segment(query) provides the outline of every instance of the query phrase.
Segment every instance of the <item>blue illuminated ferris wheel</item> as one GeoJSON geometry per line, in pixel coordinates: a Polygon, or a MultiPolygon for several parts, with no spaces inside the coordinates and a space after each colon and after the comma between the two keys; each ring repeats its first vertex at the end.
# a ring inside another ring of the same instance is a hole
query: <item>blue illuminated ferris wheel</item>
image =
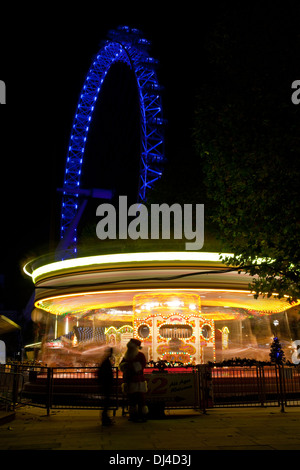
{"type": "Polygon", "coordinates": [[[140,170],[137,201],[141,203],[145,201],[149,190],[161,176],[165,160],[164,153],[164,126],[165,122],[163,118],[161,96],[161,88],[158,82],[156,71],[157,61],[150,56],[148,52],[150,44],[138,30],[123,26],[108,33],[108,39],[94,58],[82,88],[72,128],[67,155],[63,188],[61,223],[61,240],[68,239],[75,254],[77,241],[76,230],[77,224],[73,222],[78,216],[80,196],[82,192],[80,185],[82,169],[86,144],[93,114],[102,85],[111,66],[116,63],[123,63],[130,67],[134,74],[138,90],[140,113],[140,140],[141,144],[140,157],[140,170]]]}

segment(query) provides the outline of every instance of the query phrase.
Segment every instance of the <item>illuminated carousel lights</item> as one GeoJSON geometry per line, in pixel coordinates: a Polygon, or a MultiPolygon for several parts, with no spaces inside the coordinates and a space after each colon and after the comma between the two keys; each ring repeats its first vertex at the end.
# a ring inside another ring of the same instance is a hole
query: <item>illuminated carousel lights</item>
{"type": "Polygon", "coordinates": [[[162,327],[170,328],[172,327],[180,329],[180,327],[181,327],[185,326],[183,327],[190,326],[192,329],[192,325],[191,325],[187,323],[181,324],[183,323],[178,323],[171,325],[168,323],[164,323],[160,322],[160,324],[156,326],[159,326],[159,329],[164,328],[162,327]]]}
{"type": "Polygon", "coordinates": [[[186,309],[194,311],[195,310],[199,309],[201,307],[196,307],[198,306],[193,303],[189,304],[188,306],[183,302],[171,301],[167,301],[169,302],[152,302],[144,304],[140,306],[135,310],[138,311],[148,311],[153,310],[158,308],[163,309],[175,308],[176,309],[186,309]]]}
{"type": "Polygon", "coordinates": [[[177,351],[171,352],[173,351],[167,351],[169,352],[165,352],[161,354],[162,356],[167,355],[186,355],[190,357],[190,359],[192,359],[192,355],[187,352],[183,351],[177,351]]]}
{"type": "MultiPolygon", "coordinates": [[[[141,305],[137,305],[135,298],[134,300],[134,308],[136,312],[146,311],[150,311],[158,309],[162,310],[168,310],[172,309],[179,310],[187,310],[196,311],[200,310],[200,305],[196,305],[195,303],[190,302],[178,301],[174,300],[162,302],[147,302],[141,305]]],[[[177,294],[178,297],[185,294],[177,294]]],[[[166,296],[169,294],[160,294],[166,296]]]]}
{"type": "MultiPolygon", "coordinates": [[[[83,292],[79,293],[65,294],[50,296],[35,302],[35,307],[49,312],[55,315],[62,315],[61,309],[63,308],[63,304],[54,305],[56,301],[57,303],[61,298],[63,303],[66,299],[79,298],[84,298],[85,295],[92,295],[112,293],[108,291],[103,291],[83,292]]],[[[245,291],[243,290],[229,289],[205,289],[205,291],[214,292],[224,292],[229,294],[233,294],[237,293],[242,294],[246,294],[250,295],[249,290],[245,291]]],[[[278,313],[285,310],[291,307],[290,305],[286,307],[285,306],[271,309],[273,311],[268,311],[264,310],[267,314],[278,313]]],[[[114,291],[114,293],[131,292],[138,292],[138,289],[131,289],[128,291],[122,289],[120,290],[114,291]]],[[[86,308],[77,308],[75,313],[79,313],[85,312],[86,308]]],[[[146,291],[150,293],[156,290],[154,289],[146,289],[146,291]]],[[[258,310],[249,309],[249,311],[253,311],[253,314],[257,313],[258,310]]],[[[95,309],[100,307],[95,304],[95,309]]],[[[182,288],[182,291],[186,291],[186,288],[182,288]]],[[[179,291],[178,287],[176,290],[179,291]]]]}
{"type": "MultiPolygon", "coordinates": [[[[186,314],[184,310],[188,310],[186,311],[191,312],[191,309],[180,309],[176,310],[169,314],[167,313],[158,313],[153,311],[155,309],[153,309],[151,315],[151,316],[155,317],[156,316],[167,317],[175,315],[184,315],[185,317],[190,316],[190,317],[197,316],[201,314],[201,310],[192,310],[192,313],[187,313],[186,314]]],[[[135,310],[133,311],[139,314],[145,312],[145,314],[149,314],[150,310],[133,309],[135,310]]],[[[169,310],[169,309],[160,306],[159,311],[161,312],[165,312],[169,310]]]]}
{"type": "Polygon", "coordinates": [[[152,342],[152,338],[153,339],[151,335],[149,335],[149,336],[145,338],[136,333],[135,335],[134,333],[134,338],[136,338],[143,342],[143,341],[152,342]]]}
{"type": "Polygon", "coordinates": [[[208,341],[213,337],[215,336],[214,330],[215,326],[214,328],[214,323],[212,320],[212,323],[207,323],[209,322],[204,323],[201,325],[201,329],[200,336],[204,339],[208,341]],[[211,337],[207,338],[203,335],[202,331],[205,326],[208,326],[211,330],[211,337]]]}
{"type": "Polygon", "coordinates": [[[124,325],[119,328],[117,328],[113,326],[111,326],[107,328],[105,328],[105,334],[108,334],[112,332],[113,330],[116,333],[121,333],[131,332],[133,331],[133,327],[129,325],[124,325]]]}
{"type": "Polygon", "coordinates": [[[142,341],[152,342],[152,338],[153,339],[151,332],[147,337],[140,336],[138,332],[140,328],[140,326],[145,326],[149,327],[149,325],[142,323],[144,324],[137,325],[139,326],[134,326],[134,337],[140,339],[142,341]]]}
{"type": "Polygon", "coordinates": [[[189,338],[185,339],[185,342],[188,343],[195,343],[196,341],[196,336],[194,335],[189,338]]]}
{"type": "Polygon", "coordinates": [[[203,317],[193,314],[191,314],[187,316],[181,313],[174,312],[166,315],[163,314],[157,313],[152,314],[147,317],[136,317],[136,321],[145,321],[149,319],[156,318],[158,317],[164,319],[162,320],[167,320],[172,317],[177,316],[181,317],[184,321],[188,320],[191,318],[196,319],[194,318],[204,319],[203,317]]]}
{"type": "Polygon", "coordinates": [[[151,318],[158,316],[156,315],[151,315],[145,318],[143,317],[135,317],[135,321],[138,322],[143,322],[150,321],[150,319],[153,319],[151,318]]]}

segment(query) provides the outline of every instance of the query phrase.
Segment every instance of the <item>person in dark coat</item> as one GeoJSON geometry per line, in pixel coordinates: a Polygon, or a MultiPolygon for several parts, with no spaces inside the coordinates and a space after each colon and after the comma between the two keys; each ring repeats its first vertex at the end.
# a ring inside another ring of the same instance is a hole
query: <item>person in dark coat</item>
{"type": "Polygon", "coordinates": [[[102,413],[102,425],[106,426],[113,424],[112,419],[108,416],[108,412],[110,405],[113,386],[113,375],[112,362],[113,348],[107,348],[104,358],[98,370],[98,377],[100,385],[100,389],[103,395],[103,403],[104,405],[102,413]]]}
{"type": "Polygon", "coordinates": [[[142,342],[137,339],[131,339],[127,344],[127,350],[119,366],[120,369],[123,373],[123,381],[122,390],[128,395],[129,415],[129,419],[133,421],[145,421],[148,411],[145,401],[145,395],[147,391],[147,383],[144,374],[144,369],[146,365],[146,359],[144,354],[140,351],[142,342]]]}

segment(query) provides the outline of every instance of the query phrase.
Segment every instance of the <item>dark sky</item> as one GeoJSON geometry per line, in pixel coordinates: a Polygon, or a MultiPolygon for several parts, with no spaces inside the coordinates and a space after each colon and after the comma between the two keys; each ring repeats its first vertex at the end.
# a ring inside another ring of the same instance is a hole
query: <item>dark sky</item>
{"type": "MultiPolygon", "coordinates": [[[[93,57],[98,52],[100,40],[106,39],[107,31],[123,24],[141,29],[146,37],[152,41],[151,55],[159,60],[158,77],[165,90],[163,94],[164,115],[168,121],[166,132],[167,158],[180,166],[191,149],[191,132],[197,87],[219,80],[206,47],[208,39],[218,24],[223,23],[241,39],[241,66],[251,63],[244,60],[248,54],[252,57],[252,67],[260,67],[264,60],[263,50],[267,50],[272,70],[270,81],[276,82],[277,55],[281,44],[290,42],[290,71],[286,77],[287,85],[300,78],[299,52],[293,39],[297,24],[299,29],[299,2],[252,2],[246,7],[239,2],[191,2],[117,2],[107,5],[103,2],[86,2],[67,3],[43,2],[37,7],[27,3],[20,7],[16,5],[1,7],[0,79],[7,83],[7,105],[0,108],[1,162],[1,257],[0,272],[5,274],[8,291],[13,292],[25,283],[20,271],[21,262],[50,250],[56,242],[60,215],[60,200],[56,188],[62,185],[65,162],[70,132],[79,94],[93,57]]],[[[287,88],[287,100],[292,93],[287,88]]],[[[11,306],[17,301],[11,297],[11,306]]]]}

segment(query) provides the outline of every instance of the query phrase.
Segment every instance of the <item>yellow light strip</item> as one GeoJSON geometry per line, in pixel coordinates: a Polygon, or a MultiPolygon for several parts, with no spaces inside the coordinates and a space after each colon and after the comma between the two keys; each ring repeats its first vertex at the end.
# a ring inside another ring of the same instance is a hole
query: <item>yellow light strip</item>
{"type": "Polygon", "coordinates": [[[27,266],[31,263],[30,262],[26,263],[23,267],[23,270],[25,274],[31,277],[32,277],[32,274],[27,270],[27,266]]]}
{"type": "MultiPolygon", "coordinates": [[[[149,289],[130,289],[98,291],[90,291],[78,293],[64,294],[53,296],[48,297],[38,300],[35,305],[39,303],[39,302],[43,302],[62,298],[79,297],[87,295],[108,294],[124,293],[147,292],[171,292],[172,294],[172,289],[168,288],[162,289],[164,288],[155,288],[149,289]]],[[[252,292],[249,290],[228,289],[206,288],[201,289],[193,288],[176,288],[176,291],[180,291],[203,292],[216,292],[239,293],[243,293],[248,294],[252,292]]]]}
{"type": "Polygon", "coordinates": [[[26,268],[28,264],[23,267],[24,272],[28,275],[32,277],[34,284],[40,276],[67,269],[80,268],[95,265],[104,265],[117,263],[118,264],[132,262],[168,261],[194,261],[221,262],[221,257],[232,256],[232,255],[224,253],[190,252],[149,252],[145,253],[136,253],[101,255],[64,260],[52,263],[39,267],[30,274],[26,268]]]}
{"type": "MultiPolygon", "coordinates": [[[[54,296],[47,297],[39,300],[35,302],[35,307],[39,308],[55,315],[61,315],[61,313],[54,312],[52,306],[46,306],[42,303],[48,302],[52,302],[58,299],[65,299],[75,297],[83,297],[86,295],[98,295],[111,294],[134,293],[141,293],[141,289],[133,289],[127,290],[124,289],[120,290],[94,291],[88,292],[67,294],[63,294],[54,296]]],[[[200,296],[202,292],[216,292],[221,293],[223,292],[228,293],[251,294],[251,290],[226,289],[208,288],[204,289],[186,288],[176,288],[176,291],[191,292],[198,292],[200,296]]],[[[143,289],[142,292],[156,292],[154,293],[163,292],[172,292],[172,289],[164,288],[166,289],[149,288],[151,289],[143,289]]],[[[280,310],[286,310],[292,306],[286,305],[286,308],[283,308],[282,302],[280,310]]],[[[263,305],[260,301],[256,308],[263,305]]],[[[84,306],[81,311],[85,311],[84,306]]],[[[99,306],[97,303],[97,309],[99,306]]]]}

